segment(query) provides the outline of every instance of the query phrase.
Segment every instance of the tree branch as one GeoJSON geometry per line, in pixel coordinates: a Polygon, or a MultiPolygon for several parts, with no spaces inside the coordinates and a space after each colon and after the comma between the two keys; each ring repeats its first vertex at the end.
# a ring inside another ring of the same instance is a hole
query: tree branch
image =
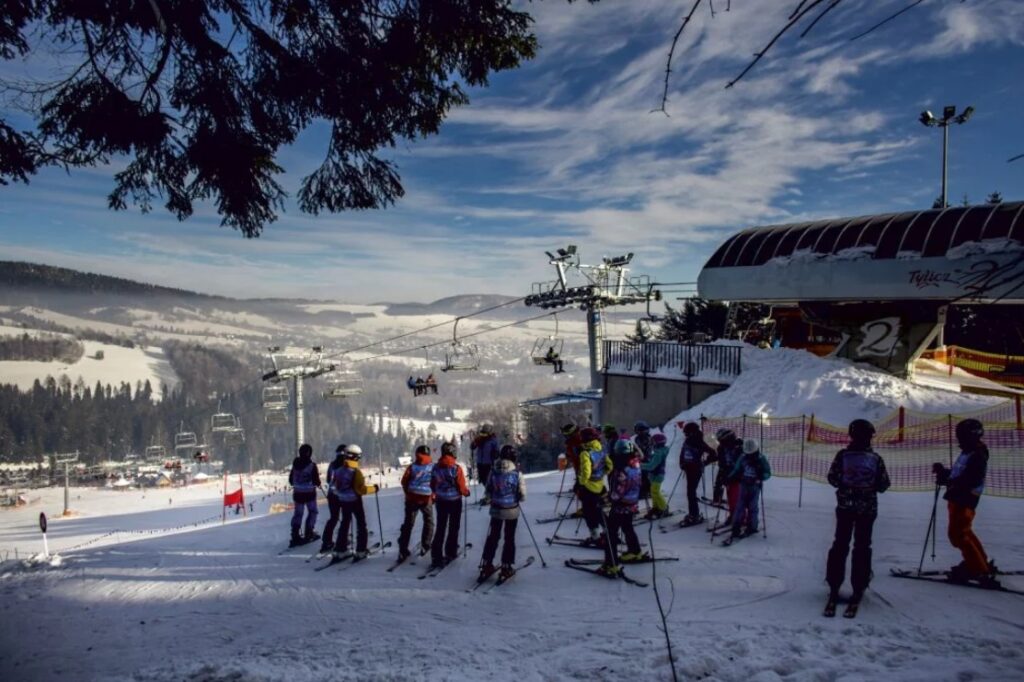
{"type": "Polygon", "coordinates": [[[660,108],[653,109],[651,113],[660,112],[668,116],[667,108],[667,101],[672,61],[677,44],[684,30],[701,4],[702,0],[695,0],[693,5],[674,36],[671,45],[666,64],[663,94],[660,108]]]}
{"type": "Polygon", "coordinates": [[[915,0],[911,4],[896,12],[862,32],[850,38],[850,41],[855,41],[867,35],[894,19],[925,1],[926,0],[915,0]]]}
{"type": "Polygon", "coordinates": [[[778,31],[768,43],[760,52],[756,53],[754,58],[743,70],[739,75],[725,86],[727,89],[732,87],[748,73],[754,68],[754,67],[774,45],[779,39],[814,8],[824,2],[824,0],[812,0],[811,4],[808,5],[792,18],[788,22],[782,29],[778,31]]]}
{"type": "Polygon", "coordinates": [[[818,15],[800,35],[800,38],[804,38],[824,16],[834,9],[843,0],[833,0],[833,2],[818,15]]]}

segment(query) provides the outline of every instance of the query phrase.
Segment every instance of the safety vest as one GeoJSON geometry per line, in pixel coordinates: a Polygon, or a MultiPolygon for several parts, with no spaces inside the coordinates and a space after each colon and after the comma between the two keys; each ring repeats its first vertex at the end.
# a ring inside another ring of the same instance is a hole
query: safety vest
{"type": "Polygon", "coordinates": [[[642,461],[647,461],[651,453],[652,447],[652,437],[649,432],[647,433],[637,434],[633,439],[636,446],[639,449],[642,461]]]}
{"type": "Polygon", "coordinates": [[[591,462],[591,471],[589,480],[593,482],[599,481],[605,476],[605,460],[606,456],[603,450],[592,450],[587,453],[589,455],[591,462]]]}
{"type": "Polygon", "coordinates": [[[408,485],[409,492],[421,495],[429,495],[432,493],[431,484],[431,477],[434,467],[433,463],[429,464],[413,464],[411,467],[411,476],[408,485]]]}
{"type": "Polygon", "coordinates": [[[632,467],[625,468],[625,479],[619,502],[631,505],[637,503],[639,499],[641,490],[641,470],[637,467],[632,467]]]}
{"type": "Polygon", "coordinates": [[[727,472],[731,471],[735,466],[736,463],[742,455],[742,446],[738,444],[731,447],[723,447],[719,465],[721,469],[727,472]]]}
{"type": "Polygon", "coordinates": [[[745,455],[742,461],[742,480],[746,483],[756,483],[760,481],[762,474],[759,459],[756,455],[745,455]]]}
{"type": "Polygon", "coordinates": [[[875,489],[880,460],[879,456],[868,449],[867,451],[845,451],[842,458],[842,468],[841,481],[844,488],[866,491],[875,489]]]}
{"type": "Polygon", "coordinates": [[[518,506],[519,472],[513,470],[505,472],[492,471],[491,476],[491,506],[504,509],[511,509],[518,506]]]}
{"type": "Polygon", "coordinates": [[[682,447],[682,458],[685,463],[700,463],[702,456],[702,449],[688,444],[685,441],[682,447]]]}
{"type": "MultiPolygon", "coordinates": [[[[962,451],[953,465],[950,475],[950,479],[954,479],[961,475],[965,471],[972,453],[966,451],[962,451]]],[[[983,492],[985,487],[983,479],[981,484],[973,489],[972,492],[977,495],[981,495],[983,492]]]]}
{"type": "Polygon", "coordinates": [[[455,500],[461,498],[461,492],[458,486],[458,464],[447,467],[435,466],[432,473],[433,489],[438,499],[451,500],[455,500]]]}
{"type": "Polygon", "coordinates": [[[358,496],[353,488],[356,469],[348,466],[344,466],[336,471],[333,477],[332,484],[332,490],[341,502],[353,502],[357,500],[358,496]]]}
{"type": "Polygon", "coordinates": [[[316,488],[314,481],[314,474],[316,466],[315,462],[309,461],[303,468],[294,470],[292,478],[294,492],[303,493],[315,492],[316,488]]]}

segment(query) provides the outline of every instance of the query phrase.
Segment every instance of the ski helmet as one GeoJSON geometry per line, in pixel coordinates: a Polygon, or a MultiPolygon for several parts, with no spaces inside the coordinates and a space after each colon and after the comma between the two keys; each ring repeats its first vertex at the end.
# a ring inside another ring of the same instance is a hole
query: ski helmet
{"type": "Polygon", "coordinates": [[[969,418],[958,422],[955,428],[956,438],[960,441],[974,444],[983,437],[984,433],[983,424],[978,420],[973,418],[969,418]]]}
{"type": "Polygon", "coordinates": [[[485,423],[479,427],[479,434],[484,436],[488,436],[494,433],[491,425],[485,423]]]}
{"type": "Polygon", "coordinates": [[[742,449],[744,454],[753,454],[760,451],[760,444],[756,439],[748,438],[743,441],[743,445],[742,449]]]}
{"type": "Polygon", "coordinates": [[[736,433],[731,429],[722,427],[718,429],[715,433],[715,439],[721,443],[736,439],[736,433]]]}
{"type": "Polygon", "coordinates": [[[336,454],[341,455],[345,453],[347,446],[346,444],[339,444],[336,449],[335,452],[336,454]]]}
{"type": "Polygon", "coordinates": [[[501,458],[513,462],[517,461],[517,455],[515,447],[511,445],[505,445],[500,449],[499,456],[501,458]]]}
{"type": "Polygon", "coordinates": [[[453,455],[453,456],[457,454],[457,449],[455,444],[450,442],[444,442],[441,447],[441,451],[442,455],[453,455]]]}
{"type": "Polygon", "coordinates": [[[602,429],[603,433],[607,435],[611,435],[617,437],[618,435],[618,430],[616,426],[612,424],[608,423],[603,425],[602,429]]]}
{"type": "Polygon", "coordinates": [[[849,424],[848,431],[850,437],[856,440],[866,441],[871,439],[874,435],[876,430],[873,424],[867,420],[863,419],[855,419],[849,424]]]}
{"type": "Polygon", "coordinates": [[[581,430],[581,438],[584,442],[588,442],[596,440],[600,440],[600,434],[595,428],[591,427],[587,427],[581,430]]]}
{"type": "Polygon", "coordinates": [[[311,444],[305,443],[300,446],[299,451],[299,457],[308,458],[312,456],[313,450],[311,444]]]}
{"type": "Polygon", "coordinates": [[[664,433],[657,433],[652,436],[652,442],[655,446],[659,447],[665,445],[667,442],[667,438],[664,433]]]}
{"type": "Polygon", "coordinates": [[[416,447],[415,452],[416,455],[425,454],[429,456],[431,455],[431,450],[429,446],[425,445],[420,445],[416,447]]]}
{"type": "Polygon", "coordinates": [[[566,424],[561,427],[561,433],[567,437],[571,436],[577,432],[578,428],[576,424],[570,422],[566,424]]]}
{"type": "Polygon", "coordinates": [[[361,459],[362,454],[362,450],[360,446],[355,444],[351,444],[346,447],[345,453],[346,459],[357,460],[361,459]]]}
{"type": "Polygon", "coordinates": [[[641,420],[634,423],[634,431],[637,433],[642,433],[650,431],[650,425],[645,421],[641,420]]]}
{"type": "Polygon", "coordinates": [[[683,426],[683,431],[684,435],[689,436],[695,435],[700,433],[701,431],[699,424],[696,422],[688,422],[683,426]]]}
{"type": "Polygon", "coordinates": [[[631,456],[635,454],[636,448],[635,444],[631,440],[625,439],[619,439],[614,446],[614,453],[617,455],[627,455],[631,456]]]}

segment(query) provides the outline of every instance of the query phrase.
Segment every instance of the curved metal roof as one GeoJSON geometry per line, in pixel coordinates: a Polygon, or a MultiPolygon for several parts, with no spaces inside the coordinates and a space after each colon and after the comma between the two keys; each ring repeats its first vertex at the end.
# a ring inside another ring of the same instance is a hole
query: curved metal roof
{"type": "Polygon", "coordinates": [[[1024,201],[900,213],[896,213],[750,228],[735,234],[719,247],[704,267],[715,268],[762,265],[776,259],[803,252],[825,256],[851,250],[863,251],[865,256],[877,260],[893,260],[904,254],[914,254],[924,258],[945,256],[950,250],[968,242],[1008,239],[1024,243],[1024,201]]]}

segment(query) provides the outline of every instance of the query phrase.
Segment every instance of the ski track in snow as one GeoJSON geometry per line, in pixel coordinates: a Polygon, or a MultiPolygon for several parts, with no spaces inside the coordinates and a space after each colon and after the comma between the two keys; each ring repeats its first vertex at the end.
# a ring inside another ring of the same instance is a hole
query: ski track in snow
{"type": "MultiPolygon", "coordinates": [[[[417,580],[426,558],[387,574],[397,547],[357,565],[315,572],[316,562],[305,563],[316,548],[308,545],[278,556],[287,538],[288,514],[265,515],[268,498],[251,519],[65,553],[62,566],[26,569],[9,562],[0,567],[0,680],[128,680],[136,682],[267,682],[277,680],[586,680],[671,679],[653,591],[564,569],[566,557],[599,558],[598,552],[546,545],[548,526],[533,526],[549,567],[536,563],[509,583],[486,594],[464,592],[475,577],[487,512],[469,510],[470,554],[434,578],[417,580]]],[[[727,549],[711,543],[702,526],[653,536],[656,552],[680,557],[682,561],[656,565],[663,599],[674,602],[668,622],[682,679],[767,682],[837,680],[1007,680],[1023,678],[1024,597],[889,578],[889,567],[916,567],[932,501],[931,494],[889,493],[880,498],[881,515],[875,526],[875,579],[856,620],[822,618],[824,561],[834,528],[832,489],[805,481],[803,509],[796,507],[797,480],[772,479],[767,485],[768,538],[750,537],[727,549]]],[[[1019,541],[1021,501],[984,498],[975,527],[990,553],[1006,568],[1024,568],[1024,548],[1019,541]]],[[[530,477],[526,508],[530,520],[544,516],[560,474],[530,477]]],[[[391,489],[380,494],[385,538],[395,541],[402,512],[401,494],[391,489]]],[[[936,567],[952,565],[959,557],[945,539],[944,509],[940,508],[936,567]]],[[[0,516],[0,543],[30,531],[29,521],[0,516]]],[[[537,554],[524,525],[519,524],[518,559],[537,554]]],[[[649,582],[651,565],[627,567],[628,574],[649,582]]],[[[366,499],[370,528],[377,532],[374,500],[366,499]]],[[[71,520],[64,520],[63,546],[73,541],[71,520]]],[[[180,521],[181,510],[158,508],[170,521],[180,521]]],[[[1024,588],[1024,578],[1007,577],[1005,583],[1024,588]]],[[[198,519],[210,510],[200,504],[191,511],[198,519]]],[[[647,525],[637,524],[641,540],[647,543],[647,525]]],[[[327,518],[325,504],[317,527],[327,518]]],[[[126,513],[110,519],[123,524],[126,513]]]]}

